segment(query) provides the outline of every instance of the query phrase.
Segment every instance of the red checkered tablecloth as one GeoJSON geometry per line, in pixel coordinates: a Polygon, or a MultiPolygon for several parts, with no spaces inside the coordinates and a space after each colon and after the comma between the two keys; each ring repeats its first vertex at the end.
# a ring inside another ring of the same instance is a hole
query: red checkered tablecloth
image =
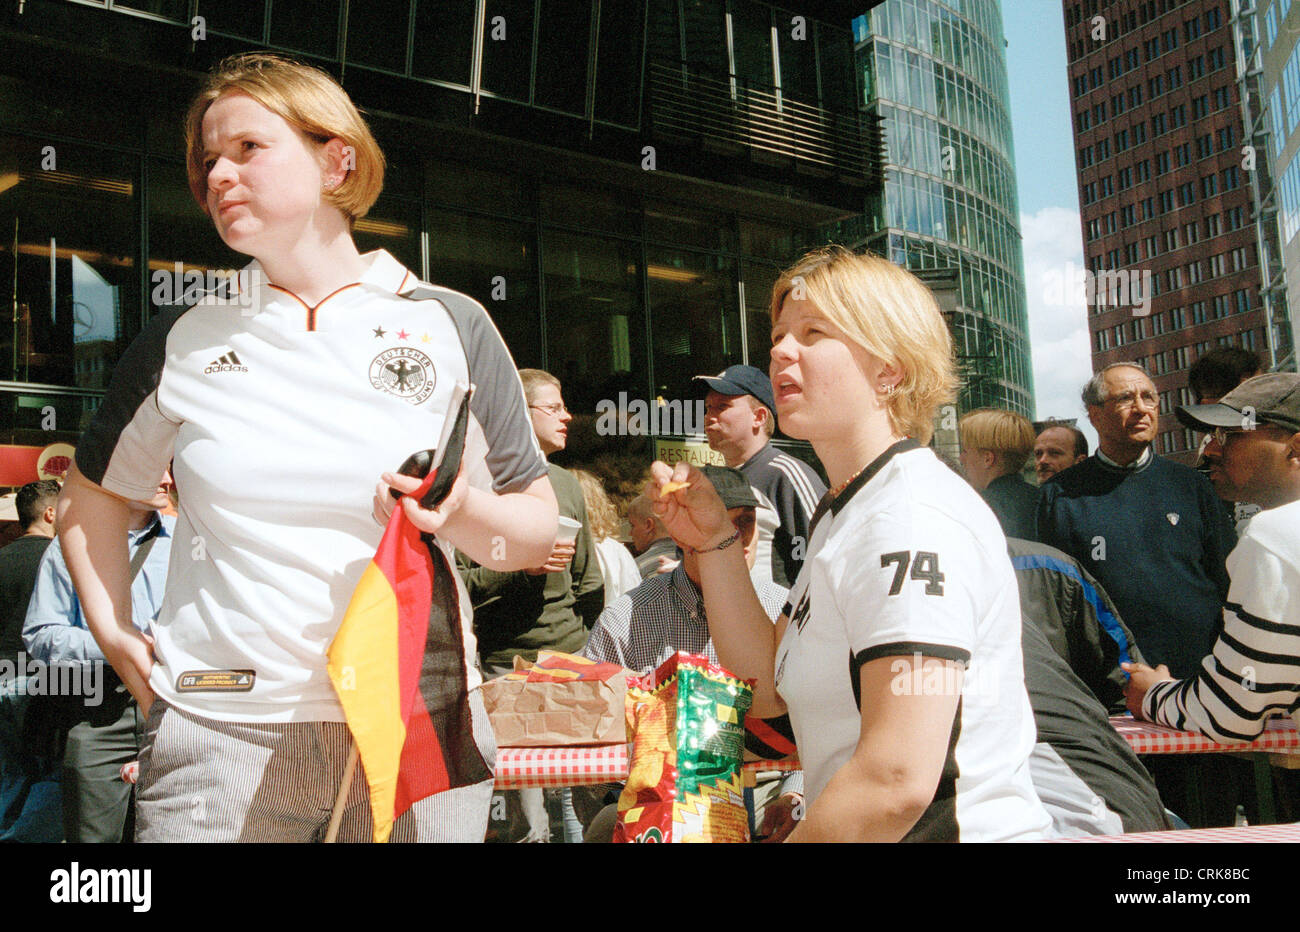
{"type": "MultiPolygon", "coordinates": [[[[547,788],[576,786],[625,781],[628,774],[628,750],[626,744],[585,747],[502,748],[498,750],[496,773],[496,787],[503,790],[539,787],[547,788]]],[[[798,769],[798,761],[789,759],[782,761],[758,761],[745,764],[744,769],[751,772],[798,769]]]]}
{"type": "Polygon", "coordinates": [[[519,789],[535,787],[563,787],[625,781],[628,773],[628,749],[625,744],[601,746],[579,747],[502,748],[498,750],[496,770],[496,785],[498,789],[519,789]]]}
{"type": "Polygon", "coordinates": [[[1217,828],[1192,830],[1137,833],[1107,836],[1086,836],[1049,840],[1054,843],[1257,843],[1300,842],[1300,824],[1271,825],[1217,828]]]}
{"type": "Polygon", "coordinates": [[[1230,751],[1270,751],[1300,748],[1300,733],[1291,717],[1271,719],[1260,737],[1254,741],[1229,744],[1217,743],[1197,733],[1181,731],[1146,722],[1134,720],[1130,715],[1111,717],[1111,724],[1137,754],[1212,753],[1230,751]]]}

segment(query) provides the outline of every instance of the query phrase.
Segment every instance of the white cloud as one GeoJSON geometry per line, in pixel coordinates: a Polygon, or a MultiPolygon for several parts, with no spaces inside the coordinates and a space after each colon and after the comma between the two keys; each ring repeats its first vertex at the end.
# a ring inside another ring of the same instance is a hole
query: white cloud
{"type": "Polygon", "coordinates": [[[1095,449],[1096,435],[1086,418],[1079,396],[1081,387],[1092,375],[1090,344],[1085,303],[1080,285],[1073,296],[1064,284],[1069,276],[1079,274],[1084,267],[1080,214],[1075,210],[1054,206],[1041,208],[1035,214],[1021,214],[1030,340],[1038,418],[1056,417],[1075,418],[1095,449]]]}

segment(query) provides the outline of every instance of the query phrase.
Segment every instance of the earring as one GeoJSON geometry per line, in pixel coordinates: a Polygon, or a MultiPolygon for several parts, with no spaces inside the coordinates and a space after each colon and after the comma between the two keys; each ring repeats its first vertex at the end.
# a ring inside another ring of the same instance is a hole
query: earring
{"type": "Polygon", "coordinates": [[[896,387],[897,386],[890,384],[892,385],[883,385],[879,387],[879,391],[884,394],[888,396],[892,394],[896,387]]]}

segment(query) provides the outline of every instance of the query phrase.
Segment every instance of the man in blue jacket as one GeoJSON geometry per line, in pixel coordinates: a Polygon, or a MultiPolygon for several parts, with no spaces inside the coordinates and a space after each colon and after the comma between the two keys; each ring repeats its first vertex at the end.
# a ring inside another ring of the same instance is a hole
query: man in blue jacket
{"type": "MultiPolygon", "coordinates": [[[[132,836],[132,787],[121,780],[121,766],[138,758],[145,722],[136,703],[111,668],[87,627],[58,538],[44,551],[23,629],[23,641],[29,656],[50,668],[68,667],[98,674],[80,679],[99,684],[99,697],[83,697],[61,703],[65,710],[78,709],[69,728],[63,759],[62,783],[64,835],[67,842],[119,842],[132,836]]],[[[132,575],[131,592],[133,622],[146,635],[162,604],[175,519],[153,510],[132,510],[134,520],[127,536],[132,575]]],[[[161,502],[167,493],[160,487],[161,502]]],[[[64,677],[60,680],[75,681],[76,677],[64,677]]]]}

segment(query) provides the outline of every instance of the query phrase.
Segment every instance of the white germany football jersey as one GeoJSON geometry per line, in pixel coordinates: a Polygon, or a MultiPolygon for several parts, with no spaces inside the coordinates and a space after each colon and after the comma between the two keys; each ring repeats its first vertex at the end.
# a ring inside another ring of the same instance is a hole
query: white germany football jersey
{"type": "Polygon", "coordinates": [[[996,841],[1034,838],[1047,831],[1051,821],[1034,792],[1027,763],[1037,735],[1024,684],[1018,591],[1000,524],[978,494],[926,449],[907,439],[891,447],[828,505],[824,501],[813,521],[808,555],[785,608],[789,623],[776,655],[776,687],[787,704],[811,804],[856,748],[861,729],[860,668],[871,660],[891,657],[891,689],[898,695],[931,694],[957,685],[944,679],[941,665],[921,666],[921,656],[968,663],[940,782],[935,797],[906,840],[996,841]]]}
{"type": "MultiPolygon", "coordinates": [[[[166,596],[154,628],[157,658],[150,685],[168,703],[209,718],[234,721],[343,721],[343,715],[326,672],[326,650],[384,530],[372,518],[373,491],[382,471],[396,471],[411,453],[436,446],[456,384],[475,385],[463,464],[470,485],[503,493],[521,491],[547,474],[513,362],[484,308],[464,295],[422,283],[383,251],[366,255],[368,269],[360,282],[341,288],[312,308],[274,284],[252,289],[250,308],[210,296],[188,310],[166,311],[147,326],[122,358],[102,407],[80,442],[75,457],[82,474],[111,492],[133,499],[149,498],[172,456],[180,504],[166,596]]],[[[442,641],[448,704],[461,704],[464,693],[478,684],[469,604],[458,574],[438,568],[448,625],[442,641]]]]}

